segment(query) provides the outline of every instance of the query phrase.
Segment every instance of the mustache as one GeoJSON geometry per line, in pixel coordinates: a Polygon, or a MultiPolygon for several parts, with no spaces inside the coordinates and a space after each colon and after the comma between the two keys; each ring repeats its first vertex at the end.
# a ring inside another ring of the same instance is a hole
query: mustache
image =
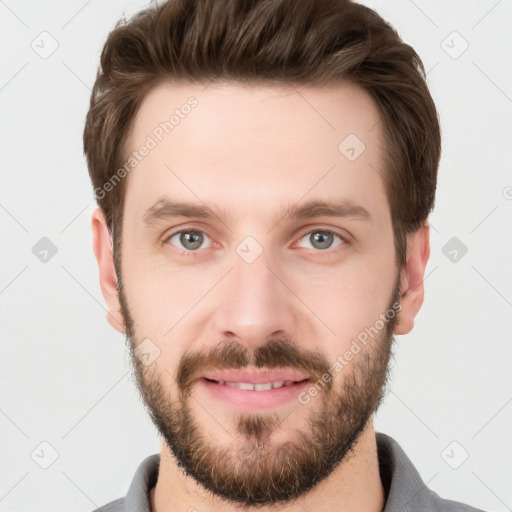
{"type": "MultiPolygon", "coordinates": [[[[322,380],[322,376],[329,371],[331,366],[324,354],[316,350],[308,350],[300,348],[291,339],[274,339],[252,351],[249,347],[231,340],[223,342],[209,351],[186,352],[182,358],[176,374],[176,380],[182,399],[188,396],[195,381],[208,371],[215,370],[232,370],[243,369],[251,364],[259,368],[289,368],[304,371],[312,375],[313,380],[322,380]]],[[[330,378],[325,385],[325,391],[329,392],[333,384],[330,378]]]]}

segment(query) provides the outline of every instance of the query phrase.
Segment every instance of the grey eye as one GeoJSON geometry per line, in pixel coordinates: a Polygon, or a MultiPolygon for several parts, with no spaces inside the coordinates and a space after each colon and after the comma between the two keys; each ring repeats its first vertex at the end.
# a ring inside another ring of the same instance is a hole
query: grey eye
{"type": "Polygon", "coordinates": [[[341,236],[331,231],[327,230],[316,230],[311,232],[304,236],[301,240],[306,240],[306,242],[310,244],[308,248],[323,250],[339,245],[344,242],[341,236]],[[335,242],[336,238],[339,239],[339,243],[332,244],[335,242]]]}
{"type": "Polygon", "coordinates": [[[194,251],[200,248],[209,238],[207,235],[199,231],[182,231],[175,234],[169,238],[169,242],[179,248],[182,248],[189,251],[194,251]]]}

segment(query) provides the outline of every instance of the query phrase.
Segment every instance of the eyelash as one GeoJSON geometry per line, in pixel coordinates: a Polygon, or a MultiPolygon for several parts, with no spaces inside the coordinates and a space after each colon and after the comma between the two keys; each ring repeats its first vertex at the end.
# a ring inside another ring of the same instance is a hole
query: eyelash
{"type": "MultiPolygon", "coordinates": [[[[350,243],[348,238],[331,229],[325,228],[315,228],[304,233],[298,238],[298,242],[307,235],[311,235],[312,233],[319,232],[336,236],[340,238],[342,242],[334,247],[323,250],[318,249],[314,252],[323,253],[331,253],[337,250],[342,250],[342,248],[350,243]]],[[[191,228],[183,228],[168,235],[165,235],[162,241],[162,245],[169,244],[170,246],[169,240],[178,234],[190,232],[199,233],[205,235],[211,239],[207,233],[199,229],[191,228]]],[[[180,256],[191,257],[203,250],[204,249],[190,250],[181,249],[173,245],[173,248],[177,250],[180,256]]],[[[315,250],[314,248],[309,250],[315,250]]]]}

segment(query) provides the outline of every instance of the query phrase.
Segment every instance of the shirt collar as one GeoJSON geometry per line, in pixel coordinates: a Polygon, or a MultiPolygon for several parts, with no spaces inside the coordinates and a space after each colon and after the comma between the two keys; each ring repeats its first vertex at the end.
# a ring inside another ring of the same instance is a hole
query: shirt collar
{"type": "Polygon", "coordinates": [[[427,487],[412,462],[398,443],[391,437],[382,433],[376,433],[380,475],[387,497],[383,512],[410,512],[438,510],[437,503],[439,496],[427,487]]]}

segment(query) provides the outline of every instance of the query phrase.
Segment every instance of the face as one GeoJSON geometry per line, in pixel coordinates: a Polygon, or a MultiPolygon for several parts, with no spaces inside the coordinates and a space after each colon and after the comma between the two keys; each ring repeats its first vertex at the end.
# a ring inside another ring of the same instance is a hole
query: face
{"type": "Polygon", "coordinates": [[[322,90],[212,84],[207,86],[164,84],[153,90],[142,103],[127,145],[131,153],[149,142],[148,135],[156,143],[127,177],[122,242],[120,302],[138,385],[153,421],[183,471],[216,495],[243,505],[285,503],[310,489],[346,460],[381,399],[399,306],[399,276],[396,268],[390,210],[383,185],[383,144],[377,109],[365,92],[348,83],[322,90]],[[161,126],[177,108],[176,121],[167,133],[161,126]],[[196,105],[183,108],[192,96],[196,105]]]}

